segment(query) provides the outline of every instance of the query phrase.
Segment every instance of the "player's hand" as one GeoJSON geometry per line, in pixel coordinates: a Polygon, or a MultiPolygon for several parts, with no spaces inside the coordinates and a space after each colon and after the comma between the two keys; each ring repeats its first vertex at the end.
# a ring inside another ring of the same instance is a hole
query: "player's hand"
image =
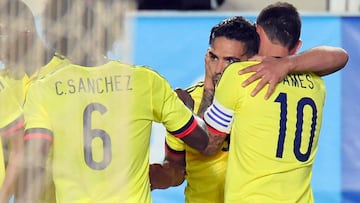
{"type": "Polygon", "coordinates": [[[178,96],[189,109],[193,111],[194,107],[194,101],[191,96],[187,91],[180,88],[176,88],[178,89],[175,89],[175,93],[176,92],[178,96]]]}
{"type": "Polygon", "coordinates": [[[184,180],[184,169],[177,165],[172,164],[171,166],[169,162],[164,162],[163,164],[153,163],[155,164],[150,164],[149,175],[150,178],[151,190],[158,189],[165,189],[171,186],[177,186],[181,184],[184,180]],[[178,173],[180,172],[181,174],[178,173]]]}
{"type": "Polygon", "coordinates": [[[249,60],[254,60],[261,61],[261,63],[254,65],[248,67],[239,71],[239,74],[244,74],[246,73],[255,72],[246,80],[242,84],[244,87],[252,83],[257,80],[261,79],[260,80],[254,90],[252,91],[251,96],[254,96],[262,89],[268,84],[268,89],[265,95],[265,99],[268,99],[275,90],[277,84],[285,78],[289,71],[290,64],[288,64],[289,60],[285,57],[286,58],[265,57],[261,56],[255,56],[249,60]]]}
{"type": "Polygon", "coordinates": [[[168,179],[170,178],[166,178],[166,170],[164,170],[163,165],[155,163],[150,165],[149,173],[151,190],[158,189],[165,189],[171,186],[171,180],[168,179]]]}
{"type": "Polygon", "coordinates": [[[215,84],[216,86],[217,80],[221,77],[219,76],[218,76],[215,70],[216,70],[216,63],[212,62],[212,59],[209,53],[209,50],[208,50],[205,55],[204,61],[205,63],[205,72],[204,85],[204,89],[215,89],[215,84]]]}

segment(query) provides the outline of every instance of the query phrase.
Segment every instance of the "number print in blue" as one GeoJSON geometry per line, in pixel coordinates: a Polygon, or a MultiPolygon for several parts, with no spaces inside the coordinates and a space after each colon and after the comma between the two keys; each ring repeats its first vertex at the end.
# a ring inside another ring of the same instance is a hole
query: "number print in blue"
{"type": "MultiPolygon", "coordinates": [[[[308,160],[310,156],[314,138],[317,121],[317,108],[315,102],[310,98],[306,97],[299,100],[297,104],[296,115],[297,115],[296,122],[296,127],[293,152],[297,160],[304,162],[308,160]],[[311,125],[310,136],[307,150],[304,154],[300,151],[302,140],[303,124],[304,110],[305,106],[309,106],[312,110],[312,120],[311,125]]],[[[279,134],[276,153],[276,157],[281,158],[283,157],[284,145],[286,137],[287,121],[287,114],[288,110],[287,105],[287,93],[280,93],[274,101],[280,103],[280,120],[279,124],[280,126],[279,130],[279,134]]]]}

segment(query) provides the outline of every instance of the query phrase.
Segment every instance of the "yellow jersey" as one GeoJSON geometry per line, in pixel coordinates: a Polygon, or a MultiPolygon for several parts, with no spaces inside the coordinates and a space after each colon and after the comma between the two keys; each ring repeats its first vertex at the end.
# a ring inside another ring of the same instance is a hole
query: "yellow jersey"
{"type": "MultiPolygon", "coordinates": [[[[7,83],[4,78],[0,76],[0,132],[1,136],[9,136],[15,131],[23,127],[24,122],[23,121],[22,113],[22,109],[16,98],[12,89],[7,83]]],[[[5,163],[3,150],[2,145],[2,139],[0,139],[0,185],[2,184],[5,176],[5,167],[4,163],[5,163]]]]}
{"type": "MultiPolygon", "coordinates": [[[[175,156],[180,153],[185,154],[186,160],[186,177],[187,184],[185,188],[185,201],[188,203],[211,203],[224,202],[224,189],[228,152],[228,141],[226,141],[220,151],[214,155],[210,156],[204,155],[187,145],[180,139],[177,138],[170,134],[166,134],[166,147],[167,153],[173,153],[175,156]]],[[[186,89],[194,100],[194,112],[198,111],[203,95],[203,82],[200,82],[186,89]]]]}
{"type": "Polygon", "coordinates": [[[225,70],[215,91],[214,103],[206,110],[204,117],[207,124],[221,133],[227,133],[231,131],[229,155],[225,189],[225,202],[260,203],[266,202],[270,203],[291,202],[310,203],[314,201],[311,186],[312,167],[317,152],[319,135],[322,121],[322,115],[326,91],[323,80],[319,77],[311,73],[302,73],[290,74],[281,82],[277,86],[273,94],[268,100],[264,99],[266,88],[259,92],[254,98],[250,94],[255,87],[256,83],[242,88],[242,82],[252,74],[239,75],[237,71],[259,62],[243,62],[232,64],[225,70]]]}
{"type": "Polygon", "coordinates": [[[149,150],[152,121],[163,123],[167,130],[177,137],[184,137],[196,123],[191,111],[185,106],[164,78],[154,71],[145,67],[137,67],[121,63],[117,61],[111,61],[103,65],[96,67],[85,67],[71,64],[37,79],[30,84],[24,106],[24,113],[26,121],[25,139],[44,138],[53,143],[52,168],[58,202],[138,202],[147,203],[151,202],[149,179],[149,150]]]}

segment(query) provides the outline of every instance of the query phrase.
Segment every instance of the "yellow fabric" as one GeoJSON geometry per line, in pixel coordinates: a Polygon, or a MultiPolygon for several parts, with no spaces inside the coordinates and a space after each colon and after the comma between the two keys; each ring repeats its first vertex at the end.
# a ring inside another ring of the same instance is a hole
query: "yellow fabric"
{"type": "MultiPolygon", "coordinates": [[[[14,122],[20,118],[22,114],[22,110],[14,95],[12,94],[14,93],[10,87],[2,76],[0,76],[0,119],[0,126],[1,136],[7,136],[4,131],[14,124],[14,122]]],[[[5,176],[5,172],[4,157],[2,145],[2,139],[0,139],[0,185],[2,184],[5,176]]]]}
{"type": "Polygon", "coordinates": [[[151,201],[148,172],[150,138],[152,122],[156,121],[164,124],[168,131],[177,131],[182,128],[192,119],[192,112],[185,107],[165,79],[152,70],[144,67],[134,67],[116,61],[112,61],[99,67],[84,67],[71,64],[32,82],[29,87],[26,101],[24,107],[24,114],[27,121],[25,129],[36,128],[44,128],[50,130],[53,134],[53,174],[58,202],[137,202],[146,203],[151,201]]]}
{"type": "MultiPolygon", "coordinates": [[[[70,62],[64,57],[60,55],[55,54],[48,63],[44,66],[38,69],[33,75],[29,76],[25,74],[22,79],[14,79],[8,74],[6,69],[2,70],[1,74],[9,85],[17,101],[21,105],[23,105],[27,89],[31,81],[39,77],[42,77],[53,72],[66,65],[70,62]]],[[[38,203],[56,203],[53,184],[51,183],[46,189],[38,203]]],[[[51,174],[47,173],[46,176],[51,181],[51,174]]]]}
{"type": "MultiPolygon", "coordinates": [[[[207,203],[224,202],[224,185],[228,154],[227,150],[229,142],[224,143],[221,151],[212,156],[207,156],[203,155],[196,150],[188,146],[181,140],[176,138],[170,134],[167,134],[166,139],[167,145],[173,150],[186,152],[186,176],[187,184],[185,190],[185,199],[186,203],[207,203]]],[[[197,112],[203,95],[203,82],[200,82],[189,88],[187,90],[194,100],[194,112],[197,112]]]]}
{"type": "MultiPolygon", "coordinates": [[[[244,80],[249,77],[249,74],[239,75],[238,70],[258,62],[243,62],[230,65],[225,71],[216,89],[214,102],[218,109],[233,116],[233,122],[231,130],[231,140],[225,190],[225,202],[260,203],[266,202],[270,203],[291,202],[310,203],[314,201],[310,184],[314,159],[317,152],[319,134],[322,121],[322,115],[326,89],[323,80],[319,77],[311,73],[293,74],[287,76],[283,81],[279,83],[271,97],[267,100],[263,99],[267,88],[263,89],[257,96],[251,98],[250,93],[255,87],[256,83],[244,88],[241,85],[244,80]]],[[[218,126],[213,125],[217,129],[222,129],[218,126]]]]}

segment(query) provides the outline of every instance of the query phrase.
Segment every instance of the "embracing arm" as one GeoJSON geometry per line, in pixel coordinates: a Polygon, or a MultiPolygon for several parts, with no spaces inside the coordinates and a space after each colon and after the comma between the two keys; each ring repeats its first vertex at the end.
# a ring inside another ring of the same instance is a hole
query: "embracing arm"
{"type": "MultiPolygon", "coordinates": [[[[208,128],[206,124],[202,118],[201,118],[206,111],[207,107],[211,105],[214,95],[214,91],[215,85],[211,82],[205,82],[210,80],[205,80],[204,85],[204,91],[203,96],[198,113],[199,116],[193,115],[194,119],[193,122],[194,124],[192,130],[185,136],[181,138],[186,144],[200,152],[205,155],[212,155],[216,153],[220,148],[225,140],[226,136],[219,136],[215,134],[208,132],[208,128]]],[[[193,109],[194,102],[188,92],[180,89],[176,89],[175,93],[176,92],[178,96],[188,108],[193,109]]]]}
{"type": "Polygon", "coordinates": [[[197,120],[197,127],[188,135],[182,138],[183,141],[190,146],[196,149],[200,152],[205,155],[212,155],[218,152],[226,138],[226,134],[222,135],[214,133],[210,130],[207,129],[211,129],[202,119],[196,116],[195,116],[197,120]]]}
{"type": "Polygon", "coordinates": [[[319,76],[323,76],[334,73],[343,68],[346,64],[348,60],[348,56],[347,52],[343,49],[338,47],[323,46],[319,46],[305,51],[299,54],[295,55],[289,56],[289,60],[292,62],[289,68],[289,72],[301,72],[308,71],[313,72],[319,76]]]}
{"type": "Polygon", "coordinates": [[[348,60],[348,53],[343,49],[338,47],[324,46],[318,46],[298,54],[288,56],[280,58],[268,57],[256,57],[253,59],[262,61],[259,64],[251,66],[240,71],[239,74],[243,74],[251,72],[256,72],[248,78],[243,84],[244,87],[259,79],[260,81],[252,92],[251,96],[255,96],[265,85],[269,85],[265,98],[268,99],[274,90],[278,82],[282,81],[288,73],[301,72],[313,72],[321,77],[336,72],[344,67],[348,60]]]}

